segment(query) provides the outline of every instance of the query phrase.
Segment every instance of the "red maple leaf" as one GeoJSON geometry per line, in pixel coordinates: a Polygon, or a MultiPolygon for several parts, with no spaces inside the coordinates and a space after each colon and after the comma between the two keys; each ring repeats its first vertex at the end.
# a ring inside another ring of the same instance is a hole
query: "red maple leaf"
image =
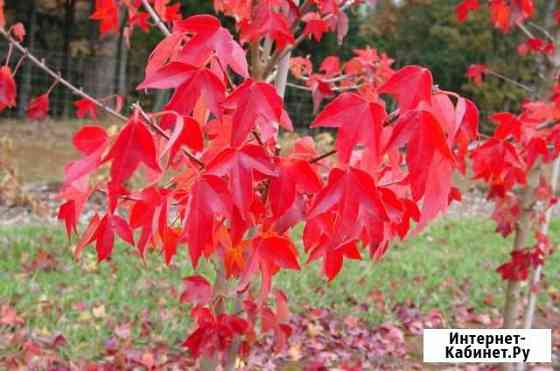
{"type": "Polygon", "coordinates": [[[406,160],[408,165],[409,173],[407,178],[411,188],[413,201],[419,201],[423,196],[423,202],[418,230],[423,227],[441,211],[445,211],[448,205],[451,188],[451,177],[455,161],[447,141],[446,133],[431,113],[421,111],[411,113],[400,118],[393,130],[392,136],[388,144],[388,149],[401,147],[406,144],[407,148],[406,160]]]}
{"type": "Polygon", "coordinates": [[[40,121],[45,119],[48,117],[49,105],[49,94],[45,93],[31,100],[27,106],[26,111],[27,117],[31,120],[35,120],[40,121]]]}
{"type": "Polygon", "coordinates": [[[511,26],[510,15],[511,17],[511,10],[510,6],[506,0],[494,0],[489,3],[490,10],[491,20],[495,27],[499,29],[503,32],[508,32],[511,26]]]}
{"type": "Polygon", "coordinates": [[[339,74],[340,72],[340,59],[336,56],[327,56],[322,62],[319,69],[322,72],[328,77],[334,76],[339,74]]]}
{"type": "Polygon", "coordinates": [[[149,14],[147,12],[137,11],[135,12],[130,12],[129,15],[129,24],[131,28],[138,27],[144,32],[148,32],[150,29],[150,21],[149,23],[150,18],[149,14]]]}
{"type": "Polygon", "coordinates": [[[76,250],[76,254],[79,255],[79,252],[86,246],[95,241],[97,256],[99,262],[107,259],[112,255],[115,239],[115,232],[123,240],[129,244],[134,245],[133,235],[129,225],[123,218],[117,215],[106,214],[103,218],[99,219],[94,218],[91,223],[79,244],[76,250]]]}
{"type": "Polygon", "coordinates": [[[339,128],[339,132],[336,144],[337,151],[340,161],[347,163],[349,160],[354,146],[358,144],[362,144],[372,151],[375,156],[379,155],[382,124],[386,117],[385,109],[376,102],[371,102],[354,93],[343,93],[327,105],[321,113],[316,118],[310,127],[335,127],[339,128]]]}
{"type": "MultiPolygon", "coordinates": [[[[235,109],[233,119],[231,146],[238,146],[242,144],[253,129],[259,124],[263,126],[265,130],[273,127],[275,123],[282,123],[283,106],[283,102],[273,86],[267,83],[247,80],[231,93],[223,105],[228,109],[235,109]]],[[[286,127],[288,130],[292,127],[286,127]]]]}
{"type": "Polygon", "coordinates": [[[184,238],[188,245],[192,263],[195,268],[202,253],[210,253],[214,247],[214,231],[218,216],[226,217],[230,217],[232,212],[231,197],[230,193],[227,188],[227,184],[220,178],[212,175],[203,175],[192,187],[189,197],[189,201],[187,213],[185,220],[184,238]]]}
{"type": "Polygon", "coordinates": [[[332,248],[327,249],[323,247],[329,240],[334,232],[333,229],[336,226],[334,222],[335,214],[324,214],[309,221],[306,225],[304,231],[303,239],[305,251],[309,253],[309,262],[313,261],[323,256],[323,270],[328,280],[334,279],[338,274],[342,267],[344,258],[355,259],[361,259],[361,256],[356,246],[356,240],[350,240],[350,242],[341,245],[334,249],[332,248]]]}
{"type": "Polygon", "coordinates": [[[278,272],[280,268],[286,269],[299,270],[298,255],[297,250],[290,238],[270,232],[266,232],[253,239],[252,247],[253,249],[248,265],[240,280],[240,288],[246,285],[254,272],[260,270],[262,277],[259,299],[261,303],[265,300],[271,288],[271,282],[272,276],[278,272]]]}
{"type": "Polygon", "coordinates": [[[459,22],[463,22],[467,20],[469,13],[478,9],[480,5],[479,4],[478,0],[464,0],[456,6],[455,10],[457,18],[459,22]]]}
{"type": "Polygon", "coordinates": [[[239,148],[227,148],[220,153],[216,157],[208,166],[207,172],[210,174],[221,176],[228,176],[233,203],[238,207],[243,216],[246,214],[254,199],[254,189],[253,182],[257,176],[266,176],[273,177],[277,176],[277,172],[271,160],[266,153],[262,146],[248,144],[239,148]]]}
{"type": "Polygon", "coordinates": [[[0,26],[1,28],[5,28],[6,22],[4,10],[5,4],[4,0],[0,0],[0,26]]]}
{"type": "Polygon", "coordinates": [[[97,118],[97,110],[96,112],[97,107],[95,103],[91,100],[86,98],[83,98],[78,100],[73,103],[76,110],[76,117],[82,119],[88,117],[94,120],[98,119],[97,118]]]}
{"type": "Polygon", "coordinates": [[[378,190],[373,179],[367,172],[350,166],[346,171],[335,167],[330,173],[328,183],[315,197],[311,208],[307,216],[308,220],[321,216],[326,213],[335,213],[331,220],[334,224],[329,227],[332,232],[327,235],[326,239],[322,239],[321,235],[317,235],[319,249],[313,253],[321,255],[325,252],[337,249],[363,236],[364,232],[372,236],[376,235],[377,242],[370,238],[372,244],[383,240],[382,224],[389,220],[378,190]]]}
{"type": "Polygon", "coordinates": [[[526,250],[515,250],[511,252],[511,259],[507,262],[498,267],[496,270],[501,276],[503,280],[516,281],[523,281],[528,279],[529,273],[529,269],[531,266],[531,259],[530,252],[526,250]]]}
{"type": "Polygon", "coordinates": [[[103,161],[112,160],[110,175],[113,183],[121,184],[127,180],[134,172],[141,163],[142,163],[156,172],[160,172],[161,170],[157,160],[154,138],[141,119],[139,118],[137,113],[134,113],[132,117],[120,132],[115,142],[106,156],[103,161]]]}
{"type": "Polygon", "coordinates": [[[272,212],[277,217],[279,217],[291,208],[296,199],[297,192],[304,192],[313,194],[320,191],[322,184],[320,179],[308,161],[298,159],[286,158],[282,158],[278,160],[279,162],[279,176],[272,179],[270,183],[270,187],[269,192],[272,212]]]}
{"type": "Polygon", "coordinates": [[[114,0],[95,0],[95,9],[94,13],[90,17],[90,19],[100,21],[99,29],[101,34],[104,34],[110,32],[119,32],[119,10],[118,6],[114,0]]]}
{"type": "Polygon", "coordinates": [[[192,112],[198,99],[202,98],[212,113],[217,116],[221,116],[221,105],[225,98],[225,87],[222,82],[213,72],[206,68],[200,68],[181,62],[171,62],[155,71],[149,73],[146,78],[136,89],[144,89],[151,88],[160,89],[177,88],[174,93],[166,108],[170,110],[173,110],[182,115],[190,115],[192,112]]]}
{"type": "Polygon", "coordinates": [[[312,66],[311,62],[308,58],[300,57],[291,57],[290,60],[290,71],[294,77],[300,79],[303,77],[309,76],[312,72],[312,66]]]}
{"type": "Polygon", "coordinates": [[[8,107],[14,107],[16,104],[16,93],[17,91],[16,86],[10,67],[5,65],[0,68],[0,111],[2,111],[8,107]]]}
{"type": "Polygon", "coordinates": [[[98,167],[101,162],[101,158],[108,142],[108,135],[106,131],[103,127],[91,125],[85,125],[73,136],[73,143],[76,149],[85,156],[81,159],[72,161],[65,166],[64,173],[64,185],[67,186],[79,179],[91,173],[98,167]]]}
{"type": "Polygon", "coordinates": [[[470,65],[468,69],[466,74],[468,78],[472,80],[474,84],[478,86],[482,84],[482,79],[484,75],[487,71],[488,69],[486,65],[482,64],[472,64],[474,65],[470,65]]]}
{"type": "Polygon", "coordinates": [[[274,11],[268,7],[264,6],[259,8],[257,13],[251,22],[247,20],[240,23],[241,39],[242,42],[253,42],[264,36],[267,36],[274,40],[278,49],[281,50],[285,48],[285,46],[294,42],[293,34],[291,33],[289,23],[285,15],[274,11]]]}
{"type": "Polygon", "coordinates": [[[416,108],[422,102],[430,102],[432,93],[433,79],[431,73],[428,69],[418,66],[406,66],[396,72],[384,85],[380,87],[379,92],[388,94],[392,96],[397,100],[398,106],[402,114],[405,111],[416,108]]]}
{"type": "Polygon", "coordinates": [[[329,24],[324,20],[322,18],[319,14],[314,12],[310,12],[305,15],[302,19],[303,22],[305,22],[305,27],[302,33],[307,36],[311,36],[318,42],[320,41],[324,33],[329,32],[329,24]]]}
{"type": "Polygon", "coordinates": [[[223,352],[229,348],[234,338],[242,336],[249,331],[250,327],[249,322],[234,315],[222,314],[216,316],[210,309],[198,306],[192,309],[191,315],[196,321],[198,327],[186,340],[182,345],[189,349],[193,357],[197,358],[201,355],[213,355],[217,352],[223,352]]]}
{"type": "Polygon", "coordinates": [[[188,303],[198,305],[207,305],[212,297],[212,287],[208,281],[203,277],[199,275],[194,275],[183,279],[183,291],[181,295],[180,299],[182,303],[188,303]]]}
{"type": "Polygon", "coordinates": [[[473,162],[474,179],[482,179],[491,185],[501,187],[503,192],[512,188],[516,183],[521,184],[526,184],[526,179],[525,164],[523,163],[515,146],[504,140],[496,138],[491,138],[483,144],[472,151],[471,155],[473,162]]]}
{"type": "MultiPolygon", "coordinates": [[[[185,116],[177,119],[172,129],[172,133],[165,147],[160,154],[160,158],[169,151],[169,155],[170,161],[173,161],[184,145],[197,153],[203,149],[204,139],[202,130],[200,124],[191,117],[185,116]]],[[[161,125],[164,129],[169,125],[163,124],[161,125]]]]}
{"type": "Polygon", "coordinates": [[[199,66],[205,63],[211,54],[215,53],[216,58],[220,61],[221,65],[225,67],[229,66],[237,73],[245,78],[249,77],[246,57],[245,52],[235,40],[227,29],[221,26],[218,19],[209,15],[197,15],[188,18],[181,22],[177,22],[174,27],[174,32],[187,32],[194,33],[194,36],[190,38],[177,57],[177,61],[183,62],[189,64],[199,66]]]}
{"type": "Polygon", "coordinates": [[[25,26],[20,22],[18,22],[11,27],[11,32],[15,39],[21,43],[24,39],[26,35],[26,33],[25,26]]]}
{"type": "Polygon", "coordinates": [[[278,352],[282,351],[286,345],[287,339],[292,333],[292,329],[288,323],[289,319],[289,312],[286,294],[278,289],[274,293],[276,301],[276,310],[274,311],[267,306],[263,306],[260,311],[261,317],[261,326],[263,332],[272,331],[275,336],[274,350],[278,352]]]}
{"type": "Polygon", "coordinates": [[[70,239],[72,232],[76,230],[77,218],[76,208],[76,204],[74,200],[70,200],[60,205],[59,210],[57,217],[58,220],[64,221],[67,233],[68,239],[70,239]]]}

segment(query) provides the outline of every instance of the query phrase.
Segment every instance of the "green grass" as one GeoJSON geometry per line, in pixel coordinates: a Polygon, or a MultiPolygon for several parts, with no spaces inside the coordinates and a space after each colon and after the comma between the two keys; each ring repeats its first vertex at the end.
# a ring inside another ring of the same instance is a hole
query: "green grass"
{"type": "MultiPolygon", "coordinates": [[[[129,247],[118,243],[111,263],[96,264],[93,248],[89,247],[79,262],[74,259],[62,229],[38,227],[18,227],[13,228],[0,228],[0,304],[7,303],[15,307],[30,329],[44,335],[63,333],[68,343],[63,349],[67,358],[93,358],[103,352],[104,343],[119,324],[131,323],[132,338],[137,345],[159,339],[169,344],[175,344],[184,338],[189,326],[188,308],[178,303],[176,294],[181,288],[181,278],[193,273],[183,250],[170,267],[165,266],[158,253],[150,252],[144,264],[129,247]],[[45,269],[26,270],[42,248],[55,257],[56,264],[45,269]],[[142,328],[149,328],[150,337],[141,334],[142,328]]],[[[483,299],[488,295],[495,297],[492,307],[500,307],[504,284],[494,269],[507,258],[511,243],[497,235],[491,222],[472,219],[461,220],[443,220],[433,225],[419,236],[393,246],[383,261],[374,263],[367,259],[363,261],[346,261],[343,270],[333,282],[327,283],[321,274],[321,267],[315,263],[304,267],[301,273],[285,271],[275,276],[275,284],[287,291],[293,310],[309,307],[330,307],[342,314],[350,314],[362,317],[374,324],[392,320],[391,310],[381,313],[369,294],[376,289],[384,294],[387,307],[408,300],[424,310],[435,308],[442,310],[447,317],[454,304],[462,302],[480,311],[491,310],[483,299]],[[367,310],[359,309],[362,302],[369,305],[367,310]]],[[[544,270],[547,277],[555,277],[559,271],[560,256],[556,254],[547,263],[544,270]]],[[[557,220],[552,226],[552,236],[556,243],[560,242],[560,224],[557,220]]],[[[205,274],[210,271],[204,264],[200,269],[205,274]]]]}

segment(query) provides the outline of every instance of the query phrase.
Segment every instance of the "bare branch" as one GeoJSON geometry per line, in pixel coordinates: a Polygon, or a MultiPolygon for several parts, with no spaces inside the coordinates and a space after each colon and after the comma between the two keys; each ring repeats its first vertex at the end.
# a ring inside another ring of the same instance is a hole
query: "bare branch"
{"type": "MultiPolygon", "coordinates": [[[[2,28],[0,28],[0,34],[8,41],[11,46],[20,52],[32,63],[51,77],[54,81],[52,86],[59,84],[64,86],[77,96],[87,99],[103,110],[107,113],[120,120],[125,122],[129,119],[101,101],[84,92],[83,90],[78,88],[48,66],[44,61],[37,58],[18,42],[10,36],[9,32],[2,28]]],[[[161,127],[148,116],[147,124],[158,134],[169,141],[169,137],[161,127]]],[[[183,153],[190,159],[202,167],[206,166],[204,164],[185,149],[183,149],[183,153]]],[[[139,112],[144,112],[141,108],[139,112]]],[[[139,105],[135,105],[135,107],[140,107],[139,105]]]]}
{"type": "Polygon", "coordinates": [[[519,22],[516,22],[517,27],[524,33],[525,33],[526,36],[531,39],[534,39],[535,37],[524,25],[521,21],[517,21],[519,22]]]}
{"type": "Polygon", "coordinates": [[[126,121],[128,118],[121,114],[99,100],[91,96],[75,86],[65,79],[52,69],[46,65],[44,61],[40,60],[32,54],[30,53],[28,49],[22,46],[19,42],[12,38],[8,32],[4,29],[0,28],[0,33],[9,43],[11,45],[20,52],[31,62],[50,76],[54,80],[69,89],[73,94],[89,100],[106,112],[122,121],[126,121]]]}
{"type": "Polygon", "coordinates": [[[555,39],[550,33],[547,29],[533,22],[528,22],[527,24],[532,27],[539,31],[549,39],[552,43],[556,44],[556,40],[555,39]]]}
{"type": "Polygon", "coordinates": [[[142,4],[156,25],[161,31],[165,36],[169,36],[171,33],[165,24],[161,19],[153,8],[149,3],[148,0],[142,0],[142,4]]]}
{"type": "Polygon", "coordinates": [[[510,83],[531,93],[533,93],[535,90],[532,88],[519,82],[501,74],[489,69],[488,68],[485,72],[485,73],[491,75],[509,83],[510,83]]]}
{"type": "Polygon", "coordinates": [[[308,161],[311,165],[312,164],[319,162],[324,159],[329,157],[337,153],[337,151],[336,150],[332,150],[330,151],[325,153],[317,157],[313,158],[308,161]]]}

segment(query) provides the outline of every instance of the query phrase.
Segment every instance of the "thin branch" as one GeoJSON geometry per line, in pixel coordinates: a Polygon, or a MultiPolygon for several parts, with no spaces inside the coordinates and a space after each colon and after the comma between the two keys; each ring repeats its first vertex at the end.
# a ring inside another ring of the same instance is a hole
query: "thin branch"
{"type": "Polygon", "coordinates": [[[5,29],[0,28],[0,34],[14,47],[25,56],[34,64],[48,74],[51,78],[67,88],[74,94],[81,97],[89,100],[109,114],[123,121],[127,121],[126,117],[100,101],[86,93],[72,84],[46,65],[44,61],[40,60],[32,54],[30,53],[28,49],[24,47],[17,41],[11,37],[5,29]]]}
{"type": "MultiPolygon", "coordinates": [[[[350,77],[349,76],[344,74],[337,77],[332,78],[328,79],[321,79],[322,82],[327,83],[333,83],[341,81],[346,79],[350,77]]],[[[304,81],[308,81],[309,79],[308,77],[302,76],[298,78],[304,81]]]]}
{"type": "Polygon", "coordinates": [[[22,55],[22,56],[17,63],[13,71],[13,72],[14,77],[17,73],[19,69],[25,60],[27,56],[26,54],[24,55],[22,55]]]}
{"type": "Polygon", "coordinates": [[[551,35],[547,29],[533,22],[528,22],[527,24],[532,27],[539,31],[549,39],[552,43],[556,44],[556,42],[555,38],[551,35]]]}
{"type": "Polygon", "coordinates": [[[305,91],[312,91],[312,89],[308,87],[297,84],[291,83],[292,82],[288,82],[285,84],[289,87],[305,91]]]}
{"type": "Polygon", "coordinates": [[[167,36],[171,35],[171,33],[165,24],[161,19],[153,8],[149,3],[148,0],[142,0],[142,4],[156,25],[161,31],[165,36],[167,36]]]}
{"type": "MultiPolygon", "coordinates": [[[[28,60],[46,73],[54,80],[54,84],[60,84],[66,87],[74,94],[90,101],[110,115],[124,122],[128,121],[128,118],[102,102],[102,101],[91,96],[75,86],[52,69],[46,65],[44,61],[37,58],[18,42],[10,36],[10,34],[4,29],[0,28],[0,33],[9,43],[11,45],[23,54],[28,60]]],[[[147,124],[158,134],[168,140],[170,138],[161,127],[148,117],[147,124]]],[[[183,153],[193,161],[202,167],[205,167],[203,163],[187,151],[188,150],[183,149],[183,153]]],[[[141,108],[139,112],[143,112],[141,108]]]]}
{"type": "Polygon", "coordinates": [[[534,90],[534,89],[517,81],[510,78],[494,71],[489,69],[487,69],[485,73],[493,76],[503,80],[527,91],[533,94],[534,90]]]}
{"type": "MultiPolygon", "coordinates": [[[[336,92],[344,92],[361,89],[362,85],[350,85],[352,86],[342,87],[335,87],[331,89],[331,91],[336,92]]],[[[293,88],[305,91],[312,91],[312,89],[308,87],[302,85],[296,84],[289,82],[287,82],[286,85],[292,88],[293,88]]]]}
{"type": "Polygon", "coordinates": [[[325,153],[317,157],[313,158],[308,161],[310,164],[314,164],[337,153],[337,151],[336,150],[332,150],[330,151],[325,153]]]}
{"type": "Polygon", "coordinates": [[[524,25],[521,21],[517,21],[519,22],[516,22],[517,27],[524,33],[527,34],[525,35],[531,39],[534,39],[535,37],[524,25]]]}

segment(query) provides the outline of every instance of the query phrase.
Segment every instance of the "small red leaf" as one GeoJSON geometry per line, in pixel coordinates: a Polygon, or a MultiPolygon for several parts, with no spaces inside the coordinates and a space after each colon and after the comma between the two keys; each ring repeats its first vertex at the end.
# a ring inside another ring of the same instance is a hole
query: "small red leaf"
{"type": "Polygon", "coordinates": [[[26,110],[27,117],[31,120],[35,120],[39,121],[43,120],[48,117],[49,105],[49,97],[48,93],[44,93],[46,94],[41,95],[30,101],[30,102],[26,110]]]}
{"type": "Polygon", "coordinates": [[[85,155],[91,154],[101,148],[105,144],[107,143],[109,137],[106,131],[102,126],[87,125],[80,128],[78,132],[76,132],[73,138],[73,143],[76,149],[85,155]]]}
{"type": "Polygon", "coordinates": [[[6,66],[2,66],[0,69],[0,111],[2,111],[8,107],[14,107],[16,104],[16,86],[10,67],[6,66]]]}
{"type": "Polygon", "coordinates": [[[73,103],[76,110],[76,114],[77,118],[84,118],[89,116],[91,119],[95,120],[97,119],[96,104],[92,101],[88,99],[84,98],[78,100],[73,103]]]}
{"type": "Polygon", "coordinates": [[[183,279],[184,290],[181,295],[181,303],[188,303],[196,305],[205,305],[209,303],[212,296],[212,288],[210,284],[204,277],[198,275],[194,275],[183,279]]]}

